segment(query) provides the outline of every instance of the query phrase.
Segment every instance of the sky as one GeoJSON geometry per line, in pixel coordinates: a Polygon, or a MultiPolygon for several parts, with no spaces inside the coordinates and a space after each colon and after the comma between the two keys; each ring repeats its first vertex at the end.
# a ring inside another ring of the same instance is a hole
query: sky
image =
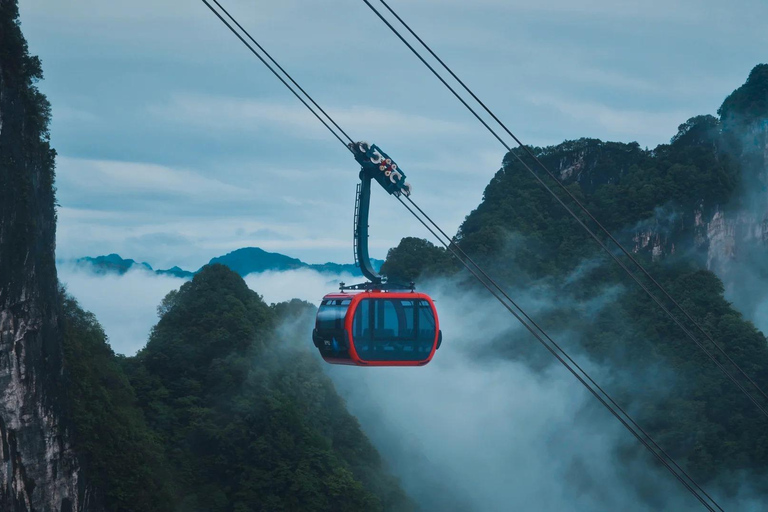
{"type": "MultiPolygon", "coordinates": [[[[348,153],[198,0],[107,2],[92,0],[24,0],[20,3],[22,27],[32,52],[42,57],[45,79],[39,86],[53,104],[52,142],[57,151],[58,257],[64,259],[114,253],[165,268],[175,265],[194,270],[210,259],[241,247],[256,246],[312,262],[352,262],[352,214],[358,168],[348,153]]],[[[745,80],[751,67],[766,60],[768,5],[764,0],[713,1],[515,0],[391,0],[394,8],[527,144],[548,145],[583,136],[637,143],[649,147],[669,141],[677,126],[696,114],[714,114],[724,98],[745,80]]],[[[453,232],[482,198],[482,192],[503,158],[504,150],[377,19],[361,0],[327,0],[323,2],[232,0],[222,2],[354,139],[375,142],[394,158],[414,188],[413,197],[446,231],[453,232]]],[[[372,197],[370,255],[380,258],[404,236],[429,236],[397,202],[378,191],[372,197]]]]}

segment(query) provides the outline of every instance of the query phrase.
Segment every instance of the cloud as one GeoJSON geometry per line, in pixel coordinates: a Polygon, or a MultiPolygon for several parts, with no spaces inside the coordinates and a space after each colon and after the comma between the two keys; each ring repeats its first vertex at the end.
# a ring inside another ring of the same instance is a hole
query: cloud
{"type": "MultiPolygon", "coordinates": [[[[285,253],[311,263],[323,263],[327,261],[352,262],[352,231],[349,219],[351,210],[329,220],[320,217],[309,223],[274,223],[270,225],[254,218],[246,211],[240,216],[203,217],[178,215],[163,216],[153,211],[115,212],[66,208],[59,208],[59,226],[57,233],[57,257],[61,259],[75,259],[80,257],[116,253],[124,257],[148,262],[155,268],[165,268],[176,265],[190,269],[197,269],[212,258],[243,247],[256,246],[269,251],[285,253]],[[337,222],[343,231],[334,230],[337,222]]],[[[385,253],[392,239],[378,238],[371,241],[370,247],[378,253],[385,253]]]]}
{"type": "MultiPolygon", "coordinates": [[[[60,251],[74,257],[114,252],[150,261],[195,266],[227,249],[251,245],[294,251],[306,261],[348,261],[356,165],[330,135],[199,2],[137,0],[129,4],[119,2],[38,0],[20,3],[23,28],[32,52],[41,56],[47,79],[39,84],[53,105],[52,142],[60,156],[57,186],[61,211],[58,240],[60,251]],[[166,233],[189,240],[188,247],[152,246],[148,237],[166,233]],[[240,227],[247,233],[269,228],[291,240],[235,234],[240,227]]],[[[762,24],[768,4],[755,0],[660,3],[549,0],[533,3],[480,0],[467,10],[466,2],[419,0],[392,4],[527,144],[543,145],[588,135],[608,139],[636,139],[648,147],[667,140],[689,115],[712,112],[760,58],[768,40],[762,24]],[[534,95],[545,101],[537,105],[528,100],[534,95]]],[[[362,3],[230,0],[225,4],[285,67],[351,134],[380,144],[408,174],[419,202],[450,233],[478,203],[485,185],[501,163],[503,150],[362,3]]],[[[425,236],[421,225],[405,221],[401,207],[380,201],[371,212],[372,243],[381,247],[380,258],[404,236],[425,236]]]]}
{"type": "Polygon", "coordinates": [[[646,144],[653,138],[659,137],[659,133],[668,133],[671,137],[676,131],[675,126],[676,120],[689,118],[693,114],[678,111],[670,112],[666,111],[660,112],[615,108],[602,104],[542,95],[532,95],[529,99],[533,104],[553,109],[565,114],[578,123],[585,136],[590,136],[590,131],[599,137],[606,138],[599,134],[606,133],[629,135],[646,144]]]}
{"type": "MultiPolygon", "coordinates": [[[[326,139],[328,135],[325,128],[304,105],[297,101],[285,102],[273,100],[259,100],[248,98],[205,96],[189,94],[174,94],[169,101],[149,107],[150,114],[161,119],[173,118],[221,132],[233,132],[270,130],[277,126],[303,137],[326,139]]],[[[418,135],[429,138],[465,133],[467,128],[465,124],[392,110],[369,106],[333,107],[325,105],[324,109],[347,133],[368,133],[370,137],[387,138],[397,134],[404,136],[418,135]]]]}
{"type": "Polygon", "coordinates": [[[350,284],[363,279],[346,273],[338,274],[322,273],[309,269],[299,269],[282,272],[265,272],[246,276],[245,281],[251,289],[261,294],[266,302],[271,303],[286,301],[296,298],[301,299],[319,306],[320,301],[325,294],[338,291],[339,282],[343,281],[350,284]]]}
{"type": "MultiPolygon", "coordinates": [[[[545,512],[615,510],[634,512],[660,510],[697,510],[698,503],[677,486],[676,480],[657,468],[630,434],[581,387],[566,370],[553,361],[501,306],[485,295],[449,282],[421,284],[436,299],[444,341],[431,363],[423,368],[386,368],[372,369],[326,365],[326,370],[374,443],[399,477],[404,488],[427,512],[533,510],[545,512]],[[511,359],[498,353],[499,340],[514,353],[511,359]],[[525,361],[531,355],[542,362],[534,368],[525,361]]],[[[554,302],[518,289],[513,293],[534,317],[551,308],[554,302]]],[[[610,383],[609,373],[572,347],[568,351],[600,384],[610,383]]],[[[575,343],[562,334],[555,338],[567,348],[575,343]]],[[[601,304],[588,306],[595,311],[601,304]]]]}
{"type": "Polygon", "coordinates": [[[241,198],[248,195],[242,188],[203,176],[197,172],[148,163],[95,160],[63,157],[58,157],[57,162],[59,181],[62,186],[102,192],[106,190],[114,190],[121,195],[130,194],[154,194],[176,196],[191,196],[200,199],[208,199],[212,197],[241,198]]]}
{"type": "MultiPolygon", "coordinates": [[[[407,491],[428,512],[535,510],[544,512],[614,510],[649,512],[657,510],[694,511],[700,505],[646,455],[633,439],[559,364],[526,364],[527,355],[543,353],[528,334],[501,307],[485,295],[448,281],[421,283],[435,299],[444,336],[443,345],[429,365],[421,368],[356,368],[322,364],[366,432],[407,491]],[[500,340],[515,351],[512,359],[498,355],[497,348],[500,340]]],[[[62,266],[59,275],[83,307],[96,313],[117,353],[131,354],[144,345],[156,317],[155,308],[165,294],[185,281],[134,270],[122,276],[98,276],[62,266]]],[[[247,276],[246,283],[270,303],[297,297],[316,304],[325,293],[336,290],[338,280],[350,281],[350,276],[325,274],[303,269],[247,276]]],[[[762,510],[760,495],[744,487],[724,505],[742,510],[762,510]]],[[[599,382],[610,387],[616,377],[573,348],[569,352],[599,382]]],[[[517,290],[513,292],[535,317],[553,306],[540,294],[517,290]]],[[[312,319],[307,319],[293,343],[312,351],[310,333],[312,319]]],[[[573,344],[561,334],[557,340],[567,347],[573,344]]],[[[588,306],[594,310],[603,306],[598,302],[588,306]]]]}
{"type": "MultiPolygon", "coordinates": [[[[59,279],[66,287],[69,293],[75,297],[83,308],[94,313],[104,329],[115,352],[127,355],[133,355],[146,344],[150,331],[157,321],[156,308],[167,293],[180,287],[186,280],[168,276],[161,276],[138,269],[130,271],[123,275],[98,275],[70,264],[60,264],[58,268],[59,279]]],[[[327,274],[308,269],[301,269],[285,272],[270,272],[248,275],[245,280],[249,287],[261,295],[268,304],[298,298],[319,305],[320,299],[327,293],[337,291],[339,281],[351,283],[361,279],[348,274],[327,274]]]]}
{"type": "MultiPolygon", "coordinates": [[[[259,240],[282,240],[280,241],[292,240],[292,237],[275,231],[271,229],[263,228],[251,232],[247,234],[248,237],[259,240]]],[[[243,229],[240,234],[245,234],[243,229]]]]}
{"type": "Polygon", "coordinates": [[[160,246],[174,248],[184,248],[190,246],[191,240],[187,237],[171,232],[153,232],[126,239],[126,243],[142,245],[160,246]]]}
{"type": "Polygon", "coordinates": [[[168,276],[160,276],[140,270],[132,270],[121,276],[115,275],[96,275],[86,270],[67,265],[58,267],[59,279],[66,287],[68,292],[75,297],[83,308],[94,313],[104,329],[115,352],[128,355],[133,355],[146,344],[149,333],[157,320],[156,308],[162,299],[168,292],[180,286],[186,281],[168,276]]]}

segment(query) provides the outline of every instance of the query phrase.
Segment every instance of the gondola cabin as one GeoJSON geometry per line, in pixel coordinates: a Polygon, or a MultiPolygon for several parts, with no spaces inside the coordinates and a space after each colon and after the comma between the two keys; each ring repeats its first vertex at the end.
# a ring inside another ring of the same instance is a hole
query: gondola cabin
{"type": "Polygon", "coordinates": [[[369,290],[332,293],[324,297],[318,310],[315,327],[312,337],[324,360],[330,363],[363,366],[422,366],[428,364],[442,340],[436,309],[432,300],[428,295],[409,291],[394,291],[369,290]]]}

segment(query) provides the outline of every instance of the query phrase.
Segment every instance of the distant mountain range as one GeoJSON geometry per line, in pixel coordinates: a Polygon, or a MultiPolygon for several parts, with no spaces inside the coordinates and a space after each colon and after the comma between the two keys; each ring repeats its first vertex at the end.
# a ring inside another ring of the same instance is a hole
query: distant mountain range
{"type": "MultiPolygon", "coordinates": [[[[300,269],[311,269],[319,272],[334,273],[346,272],[356,276],[362,276],[359,268],[353,264],[342,264],[330,262],[322,264],[309,264],[297,259],[278,253],[268,252],[256,247],[249,247],[236,250],[222,256],[216,257],[210,260],[209,264],[218,263],[225,265],[241,276],[268,271],[282,271],[300,269]]],[[[148,263],[123,258],[117,254],[112,254],[104,256],[85,257],[74,260],[74,264],[78,267],[86,269],[98,274],[114,274],[121,275],[133,269],[137,269],[152,272],[158,275],[168,275],[181,278],[190,278],[200,270],[192,272],[176,266],[163,270],[156,270],[148,263]]],[[[383,260],[372,259],[373,266],[378,269],[383,264],[383,260]]]]}

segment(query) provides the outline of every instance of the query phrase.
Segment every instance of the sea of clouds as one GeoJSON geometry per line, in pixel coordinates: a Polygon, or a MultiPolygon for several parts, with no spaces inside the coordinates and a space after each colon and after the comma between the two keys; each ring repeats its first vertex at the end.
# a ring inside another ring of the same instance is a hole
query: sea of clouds
{"type": "MultiPolygon", "coordinates": [[[[444,336],[443,345],[429,365],[418,368],[358,368],[321,364],[364,429],[406,491],[427,512],[535,510],[540,511],[612,511],[699,510],[702,506],[644,452],[624,429],[557,363],[533,369],[525,358],[493,357],[500,338],[529,355],[536,341],[513,320],[498,303],[482,294],[470,292],[451,281],[424,283],[424,287],[435,299],[444,336]]],[[[85,309],[92,311],[101,322],[115,351],[130,356],[144,346],[157,317],[156,308],[166,293],[181,286],[186,280],[134,270],[122,275],[96,275],[86,270],[64,266],[59,269],[60,279],[85,309]]],[[[324,294],[336,290],[339,281],[354,282],[355,278],[305,269],[248,275],[244,281],[269,303],[298,298],[317,304],[324,294]]],[[[600,384],[616,379],[571,346],[571,353],[600,384]]],[[[547,310],[547,298],[517,291],[534,315],[547,310]]],[[[760,502],[745,495],[732,498],[740,510],[760,510],[760,502]]]]}

